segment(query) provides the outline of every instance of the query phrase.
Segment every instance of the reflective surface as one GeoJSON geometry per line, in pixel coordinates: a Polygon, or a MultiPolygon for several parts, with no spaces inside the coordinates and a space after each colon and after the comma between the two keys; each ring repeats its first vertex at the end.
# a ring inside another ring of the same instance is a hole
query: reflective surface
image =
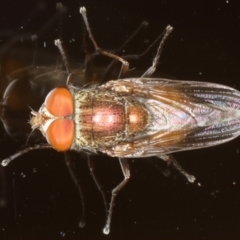
{"type": "MultiPolygon", "coordinates": [[[[6,8],[1,8],[1,50],[6,49],[5,44],[13,41],[11,50],[1,54],[1,97],[8,84],[8,74],[31,65],[34,58],[34,43],[24,40],[11,40],[16,36],[31,32],[42,32],[37,48],[39,54],[36,58],[36,65],[55,66],[59,63],[58,51],[54,48],[53,40],[59,37],[59,32],[63,35],[67,52],[73,67],[80,67],[85,55],[81,50],[81,18],[78,12],[79,6],[85,5],[88,10],[89,20],[100,46],[109,49],[113,49],[119,46],[143,20],[148,20],[150,25],[126,51],[135,53],[141,51],[158,36],[167,24],[172,24],[174,30],[164,49],[156,77],[166,77],[174,79],[204,81],[220,83],[240,90],[239,81],[239,29],[237,6],[232,1],[215,4],[197,1],[194,6],[187,1],[176,2],[148,1],[135,2],[123,1],[116,3],[89,1],[83,1],[78,5],[67,2],[70,11],[62,20],[62,32],[54,30],[59,28],[59,22],[43,31],[43,27],[48,25],[49,21],[56,11],[54,4],[47,5],[41,12],[37,7],[32,20],[28,21],[35,4],[27,1],[9,1],[6,8]],[[11,64],[6,60],[5,56],[10,56],[11,64]]],[[[113,218],[110,239],[217,239],[239,239],[240,232],[239,185],[239,172],[240,168],[239,155],[239,138],[229,143],[209,149],[180,153],[174,155],[185,168],[197,177],[197,184],[190,184],[177,172],[170,167],[170,175],[167,179],[160,171],[145,160],[136,160],[130,163],[132,177],[129,183],[118,197],[113,218]]],[[[67,171],[62,154],[48,150],[25,155],[4,169],[7,195],[6,199],[7,205],[1,209],[0,218],[1,229],[0,233],[1,239],[60,239],[101,239],[106,237],[102,235],[103,222],[105,217],[104,208],[100,194],[92,181],[84,154],[74,154],[76,169],[81,177],[87,200],[87,226],[82,230],[77,226],[81,216],[81,205],[77,191],[67,171]]],[[[101,175],[109,190],[123,178],[117,161],[101,155],[96,157],[101,175]]],[[[26,135],[15,141],[6,135],[6,130],[1,124],[1,159],[15,153],[26,141],[26,135]]],[[[129,67],[144,71],[150,66],[155,50],[138,63],[134,61],[129,67]]],[[[98,66],[103,67],[106,60],[101,59],[98,66]]],[[[161,167],[166,168],[164,163],[157,162],[161,167]]],[[[46,84],[41,80],[41,87],[46,84]]],[[[23,89],[23,96],[27,95],[23,89]]]]}

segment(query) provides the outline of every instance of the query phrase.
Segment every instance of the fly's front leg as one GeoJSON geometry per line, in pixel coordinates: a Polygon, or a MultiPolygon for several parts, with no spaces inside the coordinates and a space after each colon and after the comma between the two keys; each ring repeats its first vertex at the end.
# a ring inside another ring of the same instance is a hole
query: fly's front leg
{"type": "Polygon", "coordinates": [[[130,169],[128,161],[126,158],[119,158],[119,160],[124,177],[123,181],[115,188],[112,190],[110,206],[109,207],[108,213],[105,226],[103,230],[104,235],[105,234],[109,234],[110,230],[111,221],[112,217],[113,209],[115,201],[115,199],[119,191],[125,186],[128,181],[130,177],[130,169]]]}
{"type": "Polygon", "coordinates": [[[21,150],[18,152],[3,160],[2,159],[1,165],[5,167],[6,166],[11,162],[16,159],[20,156],[21,156],[31,151],[35,150],[52,149],[54,149],[49,145],[35,145],[33,146],[24,148],[26,149],[21,150]]]}
{"type": "Polygon", "coordinates": [[[93,44],[96,52],[100,53],[101,54],[109,57],[113,59],[121,62],[122,63],[122,67],[119,74],[119,78],[123,78],[125,77],[127,73],[129,68],[129,64],[127,61],[120,57],[116,55],[101,49],[97,44],[93,35],[91,31],[89,23],[87,17],[87,12],[85,7],[81,7],[80,10],[80,14],[82,15],[84,22],[86,26],[87,31],[89,35],[89,37],[93,44]]]}
{"type": "Polygon", "coordinates": [[[180,165],[175,159],[172,155],[165,155],[164,154],[157,156],[157,157],[173,165],[175,169],[177,169],[180,173],[186,177],[188,181],[192,183],[196,180],[195,176],[188,174],[180,165]]]}

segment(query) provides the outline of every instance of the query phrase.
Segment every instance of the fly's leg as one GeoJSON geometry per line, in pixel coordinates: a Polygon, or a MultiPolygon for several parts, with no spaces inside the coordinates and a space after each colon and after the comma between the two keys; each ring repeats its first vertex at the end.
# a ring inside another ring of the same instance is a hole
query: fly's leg
{"type": "Polygon", "coordinates": [[[85,7],[81,7],[80,10],[80,12],[83,18],[89,37],[93,44],[96,52],[100,53],[101,54],[109,57],[113,59],[121,62],[122,64],[122,66],[119,74],[119,78],[123,78],[125,77],[127,73],[129,68],[129,64],[127,61],[120,57],[116,55],[101,49],[102,48],[99,48],[97,44],[91,31],[87,17],[87,12],[85,7]]]}
{"type": "MultiPolygon", "coordinates": [[[[114,51],[115,54],[117,54],[125,48],[129,42],[131,42],[140,31],[143,28],[148,26],[148,22],[144,21],[143,21],[140,25],[130,37],[124,42],[120,48],[114,51]]],[[[103,82],[110,80],[110,75],[112,72],[117,62],[115,59],[107,66],[107,67],[104,73],[103,80],[103,82]]],[[[124,59],[127,60],[138,59],[143,56],[142,54],[140,55],[134,55],[120,56],[124,59]]],[[[146,50],[144,53],[145,54],[146,50]]]]}
{"type": "MultiPolygon", "coordinates": [[[[171,32],[173,28],[172,27],[170,26],[167,26],[167,27],[153,42],[140,54],[125,55],[123,56],[122,57],[127,60],[138,60],[145,56],[154,46],[159,40],[160,39],[162,38],[162,40],[160,44],[162,43],[164,37],[165,37],[167,30],[168,27],[170,27],[172,28],[171,30],[171,32]]],[[[168,35],[170,34],[169,32],[168,35]]]]}
{"type": "Polygon", "coordinates": [[[6,166],[11,162],[17,158],[31,151],[36,150],[51,149],[53,148],[49,145],[33,145],[35,146],[28,147],[22,150],[3,160],[2,159],[1,165],[5,167],[6,166]]]}
{"type": "Polygon", "coordinates": [[[125,186],[128,181],[130,177],[130,169],[129,164],[127,159],[123,158],[119,158],[119,160],[124,177],[123,181],[116,187],[112,190],[111,199],[109,208],[107,217],[105,226],[103,230],[104,235],[105,234],[109,234],[110,230],[111,221],[112,217],[113,209],[115,201],[115,199],[119,191],[125,186]]]}
{"type": "Polygon", "coordinates": [[[105,190],[103,185],[100,182],[99,178],[97,177],[95,164],[92,158],[90,157],[92,156],[87,155],[88,159],[88,165],[91,175],[92,176],[95,183],[102,196],[103,201],[105,206],[106,213],[106,217],[108,217],[108,204],[109,200],[107,196],[106,190],[105,190]]]}
{"type": "Polygon", "coordinates": [[[114,204],[115,203],[115,199],[118,193],[125,185],[128,181],[130,177],[130,170],[129,165],[127,159],[125,159],[119,158],[120,165],[124,176],[124,180],[116,187],[112,190],[110,204],[108,208],[108,203],[109,201],[106,192],[104,188],[100,183],[95,171],[95,165],[93,161],[89,155],[88,157],[88,163],[90,171],[95,183],[102,195],[106,211],[106,223],[104,228],[103,231],[104,234],[109,234],[114,204]]]}
{"type": "Polygon", "coordinates": [[[164,35],[159,45],[155,58],[153,60],[152,66],[141,76],[142,78],[145,77],[149,77],[154,73],[159,62],[159,59],[164,45],[170,33],[171,33],[173,29],[169,24],[166,28],[164,35]]]}
{"type": "Polygon", "coordinates": [[[86,210],[85,203],[86,202],[84,197],[83,190],[82,188],[80,179],[78,178],[74,169],[74,168],[71,156],[70,157],[70,152],[65,152],[64,155],[65,161],[70,174],[72,179],[77,187],[81,201],[82,207],[82,214],[81,219],[79,225],[79,227],[83,228],[85,226],[86,222],[86,213],[85,208],[86,210]]]}
{"type": "MultiPolygon", "coordinates": [[[[159,35],[141,54],[136,54],[126,55],[120,56],[126,60],[139,60],[143,57],[148,53],[150,52],[150,51],[161,38],[163,39],[165,37],[166,33],[167,30],[165,28],[164,32],[159,35]]],[[[105,72],[104,79],[106,80],[110,80],[105,77],[109,75],[105,74],[108,73],[113,66],[116,62],[116,60],[113,60],[109,65],[106,70],[105,72]]],[[[143,22],[142,24],[148,24],[144,22],[143,22]]],[[[121,49],[124,47],[119,48],[121,49]]],[[[123,46],[125,46],[124,44],[123,46]]]]}
{"type": "Polygon", "coordinates": [[[175,169],[177,169],[182,175],[186,177],[188,181],[192,183],[196,180],[195,176],[188,174],[180,165],[175,159],[172,155],[165,155],[164,154],[157,156],[157,157],[173,165],[175,169]]]}
{"type": "MultiPolygon", "coordinates": [[[[96,52],[90,53],[88,50],[86,42],[85,36],[84,34],[83,43],[83,49],[86,55],[85,62],[85,77],[87,82],[91,82],[95,79],[93,79],[92,68],[94,58],[99,54],[96,52]]],[[[128,37],[126,41],[117,49],[112,51],[113,52],[116,54],[117,54],[123,50],[137,35],[142,29],[147,27],[148,25],[149,24],[145,21],[143,21],[133,33],[130,37],[128,37]]],[[[116,64],[119,61],[113,60],[112,60],[110,64],[107,66],[105,71],[101,80],[101,82],[104,82],[110,79],[114,79],[113,78],[112,74],[116,64]]],[[[86,29],[87,28],[83,29],[86,30],[86,29]]],[[[126,58],[124,57],[123,57],[124,59],[126,58]]],[[[99,78],[98,81],[99,83],[99,78]]]]}

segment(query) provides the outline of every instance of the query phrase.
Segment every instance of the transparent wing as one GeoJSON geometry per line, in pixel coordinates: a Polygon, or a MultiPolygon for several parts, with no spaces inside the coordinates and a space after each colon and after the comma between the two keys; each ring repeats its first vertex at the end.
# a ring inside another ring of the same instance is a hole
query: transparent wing
{"type": "Polygon", "coordinates": [[[114,91],[136,99],[146,106],[150,114],[151,119],[149,125],[145,131],[141,134],[132,139],[127,143],[123,143],[115,147],[111,153],[116,156],[137,157],[155,156],[160,154],[206,147],[212,146],[226,142],[240,135],[240,93],[234,89],[223,85],[211,83],[186,81],[178,81],[166,79],[153,79],[147,78],[145,79],[128,79],[109,82],[101,87],[103,88],[114,91]]]}

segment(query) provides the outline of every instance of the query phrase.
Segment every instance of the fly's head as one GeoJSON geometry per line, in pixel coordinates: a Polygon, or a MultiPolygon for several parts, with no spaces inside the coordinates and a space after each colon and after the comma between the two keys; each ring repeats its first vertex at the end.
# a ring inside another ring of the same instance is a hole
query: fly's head
{"type": "Polygon", "coordinates": [[[73,121],[74,107],[73,100],[71,92],[67,88],[61,87],[52,90],[47,96],[43,104],[40,108],[38,112],[35,111],[31,111],[32,116],[30,120],[30,123],[33,130],[38,129],[40,130],[47,141],[53,148],[59,151],[66,151],[70,149],[72,145],[74,138],[74,119],[73,121]]]}

